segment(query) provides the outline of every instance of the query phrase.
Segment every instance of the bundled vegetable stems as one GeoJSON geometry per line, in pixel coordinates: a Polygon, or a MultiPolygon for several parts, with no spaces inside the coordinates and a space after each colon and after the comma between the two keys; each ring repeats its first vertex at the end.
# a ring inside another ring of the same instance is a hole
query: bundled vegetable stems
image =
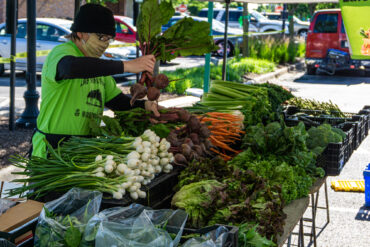
{"type": "Polygon", "coordinates": [[[173,168],[170,163],[174,160],[172,153],[168,153],[171,144],[164,139],[161,140],[152,130],[147,130],[139,137],[132,137],[112,138],[108,137],[96,138],[89,138],[73,137],[56,150],[47,144],[51,153],[48,159],[37,157],[30,159],[19,157],[13,159],[14,165],[25,170],[23,171],[14,173],[29,176],[28,178],[14,180],[14,182],[30,183],[29,184],[11,191],[9,195],[17,195],[36,188],[36,191],[28,193],[28,196],[42,196],[49,192],[58,191],[65,191],[73,187],[77,187],[104,192],[112,194],[114,199],[121,199],[128,191],[132,199],[145,198],[147,194],[141,190],[142,185],[147,185],[158,174],[162,172],[169,173],[173,168]]]}
{"type": "Polygon", "coordinates": [[[242,136],[245,132],[241,130],[242,127],[243,117],[227,113],[209,112],[200,117],[202,123],[206,124],[206,125],[211,132],[210,139],[211,142],[214,147],[210,148],[211,151],[219,155],[226,161],[232,159],[232,157],[241,152],[241,151],[234,149],[228,145],[234,144],[238,141],[240,141],[242,136]],[[227,155],[226,152],[232,153],[227,155]]]}
{"type": "Polygon", "coordinates": [[[290,99],[287,103],[288,105],[292,105],[303,110],[305,109],[308,110],[318,111],[317,114],[318,115],[326,114],[329,115],[336,117],[345,117],[345,114],[341,111],[339,107],[330,100],[328,101],[330,102],[322,102],[314,100],[299,98],[301,97],[297,97],[290,99]]]}

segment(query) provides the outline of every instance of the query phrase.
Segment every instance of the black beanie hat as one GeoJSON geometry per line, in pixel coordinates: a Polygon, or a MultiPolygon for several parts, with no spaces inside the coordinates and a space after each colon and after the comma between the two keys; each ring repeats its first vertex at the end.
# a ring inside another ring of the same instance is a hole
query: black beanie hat
{"type": "Polygon", "coordinates": [[[71,27],[71,30],[75,32],[98,33],[109,35],[115,37],[115,22],[112,11],[107,8],[97,4],[86,4],[81,7],[77,14],[71,27]]]}

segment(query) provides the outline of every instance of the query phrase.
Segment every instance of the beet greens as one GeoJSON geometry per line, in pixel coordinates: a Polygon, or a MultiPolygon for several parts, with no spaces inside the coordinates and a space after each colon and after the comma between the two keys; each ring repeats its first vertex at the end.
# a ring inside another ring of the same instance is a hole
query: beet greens
{"type": "MultiPolygon", "coordinates": [[[[157,60],[165,61],[169,61],[179,56],[202,55],[210,52],[216,49],[213,39],[210,35],[210,26],[208,22],[199,22],[187,17],[182,19],[162,33],[160,28],[168,22],[175,13],[172,3],[164,0],[159,3],[157,0],[145,0],[141,7],[137,23],[137,27],[139,36],[140,49],[143,55],[147,55],[151,54],[155,56],[157,60]]],[[[166,75],[162,74],[153,77],[147,72],[143,72],[138,83],[147,87],[147,91],[144,87],[135,86],[131,91],[132,98],[131,105],[138,99],[144,98],[147,93],[148,99],[155,102],[159,97],[161,88],[162,90],[168,85],[169,81],[166,75]]]]}

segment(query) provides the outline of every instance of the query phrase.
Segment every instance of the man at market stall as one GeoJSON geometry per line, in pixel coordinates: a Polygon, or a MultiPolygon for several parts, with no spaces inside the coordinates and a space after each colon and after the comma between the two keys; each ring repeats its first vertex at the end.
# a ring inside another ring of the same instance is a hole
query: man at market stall
{"type": "Polygon", "coordinates": [[[97,121],[106,107],[114,111],[128,110],[136,107],[140,107],[153,112],[157,116],[159,115],[157,103],[151,101],[137,100],[133,106],[130,105],[130,97],[124,94],[117,86],[111,75],[127,72],[132,73],[139,73],[144,71],[153,72],[155,61],[155,57],[151,55],[145,56],[129,61],[118,61],[99,59],[115,36],[115,23],[112,11],[100,5],[92,4],[86,4],[81,7],[71,27],[72,32],[69,37],[70,41],[55,47],[49,54],[43,66],[41,82],[42,82],[41,108],[37,121],[37,130],[32,139],[33,148],[32,156],[47,157],[46,139],[53,147],[57,147],[59,141],[67,139],[71,136],[89,136],[90,132],[89,122],[91,118],[97,121]]]}

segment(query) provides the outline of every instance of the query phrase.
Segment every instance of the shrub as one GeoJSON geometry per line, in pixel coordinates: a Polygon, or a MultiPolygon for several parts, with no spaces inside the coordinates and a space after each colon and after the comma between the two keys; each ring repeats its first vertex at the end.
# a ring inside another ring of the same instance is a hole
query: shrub
{"type": "MultiPolygon", "coordinates": [[[[241,82],[242,80],[242,76],[247,73],[257,73],[257,74],[269,72],[274,71],[275,67],[275,64],[266,60],[263,60],[251,58],[246,58],[236,57],[229,60],[227,66],[227,80],[241,82]]],[[[180,94],[184,94],[187,88],[193,87],[196,88],[203,88],[204,78],[204,66],[200,67],[186,69],[181,68],[174,71],[164,71],[163,73],[167,75],[170,80],[182,79],[177,81],[172,81],[166,89],[167,92],[175,93],[180,94]]],[[[222,79],[222,64],[216,66],[211,66],[211,70],[210,75],[211,80],[222,79]]]]}

